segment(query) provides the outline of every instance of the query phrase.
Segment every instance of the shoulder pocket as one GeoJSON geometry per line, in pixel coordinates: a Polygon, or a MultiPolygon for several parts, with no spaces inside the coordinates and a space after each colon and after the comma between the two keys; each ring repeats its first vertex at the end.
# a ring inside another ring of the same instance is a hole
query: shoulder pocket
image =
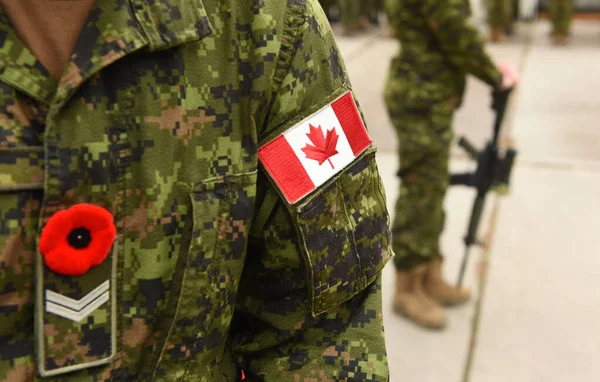
{"type": "Polygon", "coordinates": [[[297,208],[297,221],[308,271],[311,309],[313,314],[317,315],[337,306],[353,297],[375,280],[391,255],[389,225],[389,220],[383,188],[375,160],[375,150],[369,150],[316,194],[297,208]]]}

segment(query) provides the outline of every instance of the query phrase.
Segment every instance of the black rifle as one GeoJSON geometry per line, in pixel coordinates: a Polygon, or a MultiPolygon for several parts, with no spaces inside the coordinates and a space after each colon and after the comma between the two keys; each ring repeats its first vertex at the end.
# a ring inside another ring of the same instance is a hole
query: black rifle
{"type": "Polygon", "coordinates": [[[498,140],[508,101],[511,90],[500,92],[494,92],[492,106],[496,114],[493,137],[487,144],[483,151],[478,151],[465,137],[461,137],[458,143],[461,148],[465,150],[473,160],[477,161],[478,166],[475,172],[454,174],[450,174],[450,185],[463,185],[476,188],[477,193],[472,210],[467,232],[464,241],[466,246],[459,274],[457,285],[461,287],[469,255],[470,249],[473,244],[482,244],[477,239],[477,234],[487,194],[492,187],[508,187],[514,161],[517,153],[514,149],[508,148],[502,157],[498,145],[498,140]]]}

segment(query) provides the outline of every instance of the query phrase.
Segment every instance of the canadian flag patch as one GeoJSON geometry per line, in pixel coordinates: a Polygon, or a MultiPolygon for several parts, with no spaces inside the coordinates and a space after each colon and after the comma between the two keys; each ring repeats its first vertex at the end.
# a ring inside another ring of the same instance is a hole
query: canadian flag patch
{"type": "Polygon", "coordinates": [[[259,149],[259,159],[290,204],[295,204],[341,171],[370,146],[372,141],[369,136],[355,103],[352,93],[349,91],[333,102],[289,129],[259,149]]]}

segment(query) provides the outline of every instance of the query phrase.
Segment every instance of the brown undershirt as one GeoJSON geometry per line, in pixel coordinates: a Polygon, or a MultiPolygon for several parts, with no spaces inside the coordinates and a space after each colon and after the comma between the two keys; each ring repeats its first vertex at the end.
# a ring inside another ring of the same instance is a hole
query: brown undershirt
{"type": "Polygon", "coordinates": [[[55,79],[59,79],[70,57],[77,39],[86,21],[97,0],[0,0],[0,5],[10,20],[18,36],[55,79]]]}

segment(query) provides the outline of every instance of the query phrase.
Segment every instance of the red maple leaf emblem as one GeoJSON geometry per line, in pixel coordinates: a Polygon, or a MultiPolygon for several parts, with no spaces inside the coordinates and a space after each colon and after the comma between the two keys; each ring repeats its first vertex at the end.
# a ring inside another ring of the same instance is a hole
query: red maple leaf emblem
{"type": "Polygon", "coordinates": [[[306,158],[316,160],[318,161],[320,166],[327,160],[334,170],[333,164],[329,158],[339,153],[336,148],[339,136],[335,131],[335,127],[327,131],[327,134],[325,135],[320,125],[317,128],[309,124],[310,132],[306,134],[312,143],[313,145],[308,144],[301,150],[306,154],[306,158]]]}

